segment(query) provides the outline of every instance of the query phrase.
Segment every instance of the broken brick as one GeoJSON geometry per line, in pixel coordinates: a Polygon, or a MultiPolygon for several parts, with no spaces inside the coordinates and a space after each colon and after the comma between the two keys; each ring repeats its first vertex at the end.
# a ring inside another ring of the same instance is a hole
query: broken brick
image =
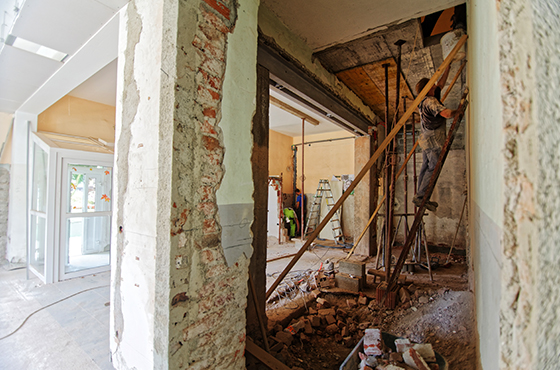
{"type": "Polygon", "coordinates": [[[427,364],[424,360],[413,348],[409,348],[406,352],[403,353],[403,359],[406,364],[418,370],[430,370],[427,364]]]}
{"type": "Polygon", "coordinates": [[[275,338],[277,341],[285,344],[289,346],[292,342],[293,341],[293,337],[292,334],[283,331],[280,331],[276,334],[275,338]]]}
{"type": "Polygon", "coordinates": [[[337,333],[339,331],[339,327],[335,324],[332,324],[326,327],[326,329],[327,333],[332,334],[330,335],[337,333]]]}
{"type": "Polygon", "coordinates": [[[389,358],[390,361],[393,362],[404,362],[403,358],[402,353],[396,352],[392,352],[394,353],[390,353],[389,358]]]}
{"type": "Polygon", "coordinates": [[[334,316],[336,315],[336,311],[334,309],[330,308],[328,309],[322,309],[318,310],[318,314],[321,316],[325,316],[330,315],[334,316]]]}

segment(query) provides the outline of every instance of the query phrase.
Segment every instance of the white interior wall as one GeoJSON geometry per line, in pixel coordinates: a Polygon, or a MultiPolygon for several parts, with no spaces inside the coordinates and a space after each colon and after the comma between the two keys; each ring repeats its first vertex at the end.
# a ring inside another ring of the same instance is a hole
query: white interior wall
{"type": "Polygon", "coordinates": [[[470,93],[470,103],[468,113],[468,141],[467,145],[468,155],[469,192],[470,202],[468,203],[470,232],[471,262],[474,267],[474,273],[477,327],[480,344],[479,349],[480,363],[484,369],[499,369],[500,334],[501,260],[502,253],[501,244],[503,221],[503,162],[502,155],[504,139],[502,131],[501,103],[498,34],[498,20],[496,3],[482,0],[470,0],[468,4],[469,29],[468,54],[468,70],[470,93]]]}

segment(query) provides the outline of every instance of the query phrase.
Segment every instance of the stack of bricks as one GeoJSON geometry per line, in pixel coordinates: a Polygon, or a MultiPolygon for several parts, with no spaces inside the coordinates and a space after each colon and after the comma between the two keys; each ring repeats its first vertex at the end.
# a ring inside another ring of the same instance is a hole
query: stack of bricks
{"type": "Polygon", "coordinates": [[[339,262],[338,272],[336,276],[337,287],[346,290],[354,292],[360,292],[363,288],[366,280],[365,267],[365,263],[361,262],[343,260],[339,262]]]}

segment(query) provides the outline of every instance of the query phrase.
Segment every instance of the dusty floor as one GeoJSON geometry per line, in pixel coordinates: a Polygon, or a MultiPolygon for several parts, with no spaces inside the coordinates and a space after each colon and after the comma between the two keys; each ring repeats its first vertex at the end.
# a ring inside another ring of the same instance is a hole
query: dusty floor
{"type": "MultiPolygon", "coordinates": [[[[431,343],[436,351],[446,358],[450,369],[457,370],[475,369],[474,305],[472,293],[468,290],[467,267],[463,256],[453,255],[451,267],[447,268],[440,267],[433,271],[434,282],[430,281],[427,271],[417,268],[415,272],[407,275],[407,281],[404,285],[411,294],[411,301],[397,304],[394,310],[379,306],[375,299],[367,298],[367,303],[351,308],[347,305],[348,300],[358,301],[359,296],[345,293],[329,293],[337,289],[323,290],[320,297],[329,302],[324,306],[319,305],[312,294],[302,292],[293,285],[283,283],[283,293],[270,301],[267,308],[269,334],[271,345],[277,344],[273,337],[278,337],[278,332],[304,318],[311,319],[317,309],[331,307],[337,312],[336,319],[351,327],[350,333],[328,334],[326,330],[327,323],[323,320],[320,326],[313,328],[313,334],[296,334],[289,346],[282,344],[276,345],[274,355],[289,367],[307,369],[339,369],[342,363],[362,336],[365,327],[375,327],[392,334],[408,338],[412,341],[422,343],[431,343]],[[348,334],[344,339],[341,334],[348,334]]],[[[326,259],[336,262],[345,257],[347,251],[315,246],[310,252],[306,252],[292,274],[287,276],[300,282],[319,268],[326,259]]],[[[293,254],[299,248],[295,245],[285,244],[279,246],[275,240],[269,240],[269,260],[279,256],[293,254]]],[[[289,261],[291,257],[267,263],[268,286],[289,261]]],[[[375,262],[374,258],[366,261],[366,268],[372,268],[375,262]]],[[[261,368],[248,360],[248,368],[261,368]]],[[[447,255],[435,254],[443,263],[447,255]]],[[[373,288],[373,279],[368,279],[369,286],[373,288]]],[[[397,248],[395,254],[401,253],[397,248]]]]}

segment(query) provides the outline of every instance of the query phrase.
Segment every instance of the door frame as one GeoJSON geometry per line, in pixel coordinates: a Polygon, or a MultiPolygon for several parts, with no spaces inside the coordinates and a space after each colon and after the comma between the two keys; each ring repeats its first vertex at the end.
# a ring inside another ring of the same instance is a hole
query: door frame
{"type": "MultiPolygon", "coordinates": [[[[56,206],[57,211],[55,216],[57,233],[56,234],[55,247],[56,262],[54,267],[57,274],[58,281],[94,274],[110,270],[111,262],[107,265],[78,271],[70,272],[65,272],[65,259],[66,255],[65,251],[67,247],[65,237],[67,229],[64,214],[66,211],[68,203],[68,199],[64,191],[65,185],[68,181],[68,171],[66,170],[67,164],[96,166],[100,165],[112,168],[112,175],[114,168],[113,155],[109,154],[77,151],[70,151],[65,149],[61,149],[57,161],[57,193],[60,198],[56,206]]],[[[112,225],[112,210],[103,212],[93,212],[89,215],[81,217],[89,217],[110,216],[110,225],[112,225]]],[[[87,191],[83,194],[87,197],[87,191]]],[[[111,185],[111,192],[114,190],[111,185]]]]}

